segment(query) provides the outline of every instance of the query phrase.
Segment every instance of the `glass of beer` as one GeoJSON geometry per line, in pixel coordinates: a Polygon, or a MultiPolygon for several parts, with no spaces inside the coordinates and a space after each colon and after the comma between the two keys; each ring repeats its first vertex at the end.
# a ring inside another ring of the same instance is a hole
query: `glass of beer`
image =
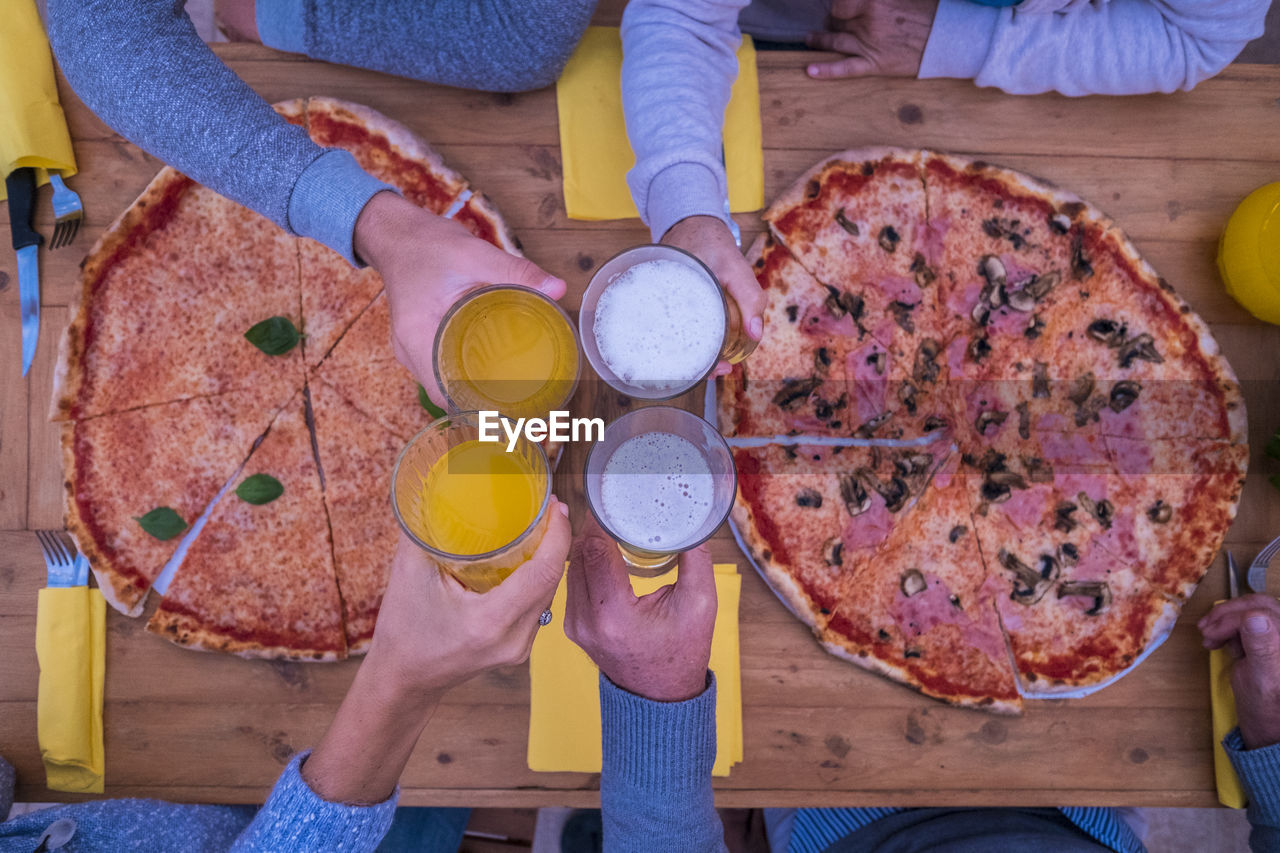
{"type": "Polygon", "coordinates": [[[481,593],[497,585],[531,557],[541,541],[547,525],[551,480],[548,458],[541,446],[521,436],[510,453],[505,442],[480,441],[478,412],[464,412],[439,418],[413,437],[398,458],[392,477],[392,504],[400,527],[450,574],[468,588],[481,593]]]}
{"type": "Polygon", "coordinates": [[[437,330],[434,348],[434,373],[452,411],[495,410],[514,417],[544,417],[551,410],[563,409],[577,388],[581,362],[576,331],[570,318],[556,302],[531,288],[500,284],[480,288],[464,296],[448,311],[437,330]]]}
{"type": "Polygon", "coordinates": [[[695,255],[671,246],[652,244],[625,250],[604,263],[593,276],[583,296],[579,317],[582,348],[595,371],[610,387],[636,398],[650,400],[670,399],[686,391],[705,379],[720,359],[735,363],[747,357],[757,344],[745,332],[739,308],[711,272],[695,255]]]}
{"type": "Polygon", "coordinates": [[[600,525],[617,540],[621,553],[635,575],[650,576],[661,575],[673,566],[679,553],[701,544],[717,530],[729,514],[736,496],[736,471],[730,449],[718,431],[702,418],[675,407],[655,406],[633,410],[610,424],[588,455],[584,477],[588,506],[600,525]]]}

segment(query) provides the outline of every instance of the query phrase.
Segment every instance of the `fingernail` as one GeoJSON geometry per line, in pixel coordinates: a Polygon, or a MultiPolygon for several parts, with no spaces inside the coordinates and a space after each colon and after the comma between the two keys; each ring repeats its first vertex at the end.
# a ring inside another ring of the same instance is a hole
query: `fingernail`
{"type": "Polygon", "coordinates": [[[758,316],[751,318],[748,324],[748,333],[753,339],[758,340],[762,337],[763,327],[763,319],[758,316]]]}
{"type": "Polygon", "coordinates": [[[557,508],[561,514],[563,516],[567,518],[569,514],[569,509],[566,503],[561,502],[557,502],[557,508]]]}
{"type": "Polygon", "coordinates": [[[816,77],[818,74],[818,66],[814,65],[810,65],[807,69],[807,75],[816,77]]]}
{"type": "Polygon", "coordinates": [[[1246,618],[1245,623],[1247,633],[1258,634],[1266,633],[1270,627],[1269,621],[1265,616],[1257,615],[1253,615],[1246,618]]]}

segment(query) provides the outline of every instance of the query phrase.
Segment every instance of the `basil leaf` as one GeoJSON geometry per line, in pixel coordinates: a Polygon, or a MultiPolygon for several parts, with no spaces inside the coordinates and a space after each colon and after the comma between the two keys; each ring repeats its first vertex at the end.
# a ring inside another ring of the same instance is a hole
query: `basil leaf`
{"type": "Polygon", "coordinates": [[[286,354],[297,345],[300,339],[300,334],[297,328],[286,316],[273,316],[252,326],[244,335],[247,340],[266,354],[274,356],[286,354]]]}
{"type": "Polygon", "coordinates": [[[446,413],[432,402],[428,396],[423,385],[418,385],[418,399],[421,406],[434,418],[439,418],[444,417],[446,413]]]}
{"type": "Polygon", "coordinates": [[[1273,459],[1280,460],[1280,430],[1277,430],[1269,439],[1264,447],[1264,451],[1265,455],[1273,459]]]}
{"type": "Polygon", "coordinates": [[[283,494],[285,488],[278,480],[268,474],[258,473],[246,478],[236,489],[236,495],[246,502],[255,505],[263,505],[275,500],[283,494]]]}
{"type": "Polygon", "coordinates": [[[145,532],[160,541],[168,541],[182,533],[187,527],[186,523],[177,512],[168,506],[155,508],[141,517],[134,517],[145,532]]]}

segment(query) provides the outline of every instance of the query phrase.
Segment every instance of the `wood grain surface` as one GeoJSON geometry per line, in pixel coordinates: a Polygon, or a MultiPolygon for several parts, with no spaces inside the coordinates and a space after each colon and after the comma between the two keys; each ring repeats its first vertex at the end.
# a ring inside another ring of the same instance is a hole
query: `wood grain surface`
{"type": "MultiPolygon", "coordinates": [[[[772,52],[759,54],[767,197],[772,197],[815,161],[840,149],[876,144],[930,147],[965,153],[1047,178],[1098,204],[1130,234],[1145,257],[1206,317],[1245,386],[1254,452],[1243,504],[1228,543],[1246,561],[1280,528],[1280,495],[1265,480],[1276,468],[1259,453],[1266,436],[1280,426],[1280,330],[1256,322],[1223,293],[1213,262],[1218,233],[1236,202],[1257,186],[1280,177],[1280,67],[1236,65],[1189,93],[1125,98],[1010,97],[960,81],[866,80],[814,83],[801,73],[807,54],[772,52]]],[[[1088,699],[1029,702],[1024,717],[1013,719],[951,709],[827,656],[743,563],[741,634],[745,761],[715,787],[722,806],[1014,804],[1214,805],[1206,660],[1194,623],[1226,589],[1219,559],[1164,646],[1124,680],[1088,699]]],[[[105,722],[108,795],[211,802],[260,802],[292,753],[317,742],[357,666],[253,662],[179,649],[142,631],[144,620],[109,616],[105,722]]],[[[55,429],[46,420],[57,341],[68,319],[82,254],[160,167],[157,162],[103,126],[64,85],[62,92],[82,172],[71,182],[86,202],[85,224],[73,248],[43,253],[43,309],[41,343],[30,377],[19,378],[18,296],[13,256],[0,249],[0,752],[18,768],[18,800],[70,799],[46,790],[36,740],[35,601],[45,571],[31,530],[62,526],[61,473],[55,429]]],[[[537,263],[571,283],[566,305],[574,309],[591,270],[610,255],[649,236],[639,222],[575,223],[564,216],[554,90],[505,97],[436,87],[238,45],[220,45],[217,52],[268,101],[322,93],[367,104],[409,125],[495,201],[537,263]]],[[[527,667],[487,673],[450,693],[434,715],[403,778],[402,803],[510,806],[597,804],[598,776],[532,773],[525,765],[528,712],[527,667]]],[[[584,381],[575,410],[612,417],[625,403],[584,381]]],[[[582,512],[580,480],[562,472],[556,490],[582,512]]],[[[743,560],[726,529],[713,541],[716,559],[743,560]]],[[[572,447],[561,472],[580,471],[585,449],[572,447]]],[[[51,233],[47,190],[41,190],[38,227],[51,233]]],[[[746,241],[760,230],[756,214],[738,216],[746,241]]]]}

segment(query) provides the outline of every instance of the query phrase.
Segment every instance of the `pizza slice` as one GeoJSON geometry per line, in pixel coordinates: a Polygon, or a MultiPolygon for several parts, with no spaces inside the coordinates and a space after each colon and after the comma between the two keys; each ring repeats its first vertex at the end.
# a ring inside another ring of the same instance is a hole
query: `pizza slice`
{"type": "Polygon", "coordinates": [[[279,414],[243,469],[234,489],[226,491],[190,546],[147,629],[181,646],[253,657],[334,660],[346,656],[341,603],[334,571],[329,527],[302,396],[299,392],[279,414]]]}
{"type": "Polygon", "coordinates": [[[350,654],[361,654],[368,650],[399,534],[390,501],[392,469],[405,442],[349,403],[321,378],[309,384],[316,440],[324,483],[324,498],[333,544],[333,559],[345,613],[346,643],[350,654]]]}
{"type": "MultiPolygon", "coordinates": [[[[301,284],[301,310],[305,331],[304,346],[307,366],[314,368],[326,357],[346,332],[370,306],[376,297],[383,292],[383,280],[372,268],[354,268],[340,255],[318,242],[304,238],[298,240],[298,260],[301,284]]],[[[389,326],[387,343],[389,347],[389,326]]]]}
{"type": "Polygon", "coordinates": [[[63,424],[62,435],[68,529],[92,567],[104,596],[118,611],[137,616],[150,586],[178,547],[184,530],[195,521],[238,469],[283,404],[297,391],[293,383],[278,375],[273,382],[259,388],[150,406],[63,424]]]}
{"type": "Polygon", "coordinates": [[[980,708],[1001,713],[1020,713],[1021,705],[1015,674],[970,516],[969,500],[956,456],[950,456],[912,512],[897,524],[877,555],[840,580],[841,595],[820,638],[827,650],[860,666],[885,675],[950,704],[980,708]]]}
{"type": "Polygon", "coordinates": [[[83,266],[79,306],[64,335],[55,380],[53,419],[80,419],[157,404],[267,385],[286,374],[292,394],[305,381],[297,341],[299,295],[295,240],[264,218],[165,167],[99,240],[83,266]]]}

